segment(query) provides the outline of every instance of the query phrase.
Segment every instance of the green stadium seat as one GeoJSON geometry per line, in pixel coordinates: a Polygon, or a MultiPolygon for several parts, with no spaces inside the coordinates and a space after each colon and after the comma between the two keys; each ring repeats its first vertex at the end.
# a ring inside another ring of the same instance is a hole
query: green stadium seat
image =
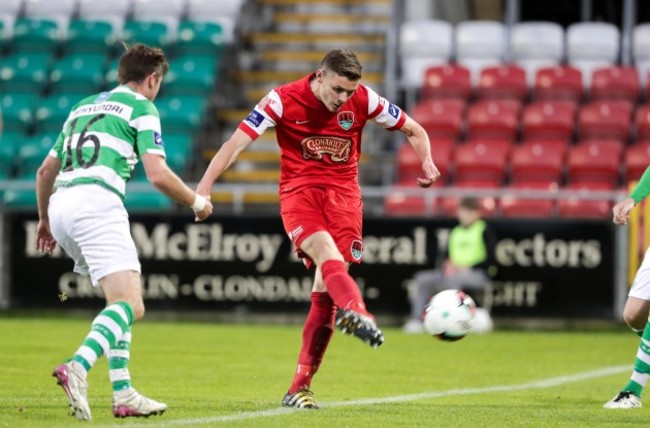
{"type": "Polygon", "coordinates": [[[218,23],[208,22],[184,21],[180,23],[178,30],[178,35],[176,43],[176,52],[178,56],[191,55],[216,55],[220,54],[224,46],[225,40],[222,27],[218,23]]]}
{"type": "Polygon", "coordinates": [[[37,170],[53,146],[57,135],[47,134],[39,134],[25,140],[25,141],[18,151],[18,178],[29,179],[34,178],[37,170]]]}
{"type": "Polygon", "coordinates": [[[100,91],[104,82],[104,67],[106,60],[106,56],[102,54],[75,54],[64,57],[54,64],[50,76],[50,91],[57,94],[62,93],[73,93],[87,95],[100,91]]]}
{"type": "Polygon", "coordinates": [[[173,59],[170,64],[170,69],[166,77],[163,88],[165,94],[182,95],[198,95],[205,96],[212,92],[216,76],[217,64],[214,57],[197,57],[193,55],[188,55],[173,59]]]}
{"type": "Polygon", "coordinates": [[[0,179],[8,178],[14,175],[17,157],[19,148],[26,138],[25,134],[18,132],[9,132],[5,131],[5,132],[0,133],[0,179]]]}
{"type": "Polygon", "coordinates": [[[9,189],[4,192],[3,199],[4,207],[20,210],[33,210],[37,208],[36,194],[35,190],[25,190],[9,189]]]}
{"type": "Polygon", "coordinates": [[[5,92],[24,92],[32,94],[40,93],[44,90],[47,80],[51,59],[51,54],[35,53],[37,54],[15,53],[0,60],[0,91],[5,92]]]}
{"type": "Polygon", "coordinates": [[[105,89],[109,90],[113,89],[119,85],[118,79],[118,75],[119,63],[120,57],[110,60],[105,70],[104,77],[105,82],[104,85],[105,89]]]}
{"type": "Polygon", "coordinates": [[[162,126],[163,136],[172,133],[186,133],[191,134],[198,130],[203,114],[205,103],[205,96],[182,96],[168,95],[157,98],[155,102],[159,112],[162,126]]]}
{"type": "Polygon", "coordinates": [[[190,133],[181,133],[173,134],[167,133],[163,135],[164,146],[167,158],[167,162],[171,169],[179,175],[183,175],[187,168],[193,146],[193,139],[190,133]]]}
{"type": "Polygon", "coordinates": [[[168,211],[172,209],[173,203],[171,199],[165,195],[155,190],[144,192],[136,192],[127,190],[125,204],[127,211],[132,212],[147,212],[149,211],[158,213],[162,211],[168,211]]]}
{"type": "Polygon", "coordinates": [[[83,96],[79,94],[54,94],[43,98],[39,101],[35,113],[35,123],[36,131],[42,133],[51,133],[56,135],[61,131],[71,109],[83,96]]]}
{"type": "Polygon", "coordinates": [[[67,39],[65,47],[66,52],[71,53],[96,53],[103,52],[107,54],[115,47],[116,37],[112,24],[108,21],[92,20],[72,20],[69,25],[67,39]]]}
{"type": "Polygon", "coordinates": [[[22,19],[17,19],[14,26],[14,31],[13,38],[11,42],[11,48],[14,52],[31,53],[52,53],[59,48],[61,31],[56,20],[33,18],[24,18],[22,19]]]}
{"type": "Polygon", "coordinates": [[[30,131],[33,122],[34,110],[38,97],[36,94],[21,93],[5,93],[0,96],[0,107],[3,119],[3,130],[11,132],[19,132],[26,133],[30,131]]]}
{"type": "Polygon", "coordinates": [[[170,42],[169,37],[169,29],[165,23],[156,21],[148,21],[132,20],[125,23],[122,34],[122,39],[131,43],[135,43],[135,42],[166,49],[170,42]]]}

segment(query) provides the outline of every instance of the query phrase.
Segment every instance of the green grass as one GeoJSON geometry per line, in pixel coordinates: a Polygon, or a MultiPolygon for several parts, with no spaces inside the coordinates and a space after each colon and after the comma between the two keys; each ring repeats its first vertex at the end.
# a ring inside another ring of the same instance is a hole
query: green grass
{"type": "MultiPolygon", "coordinates": [[[[317,411],[294,411],[278,405],[292,378],[300,341],[300,326],[266,326],[144,321],[134,325],[131,368],[134,386],[144,394],[167,403],[170,408],[163,416],[140,420],[117,420],[110,415],[110,389],[105,358],[100,360],[90,374],[89,398],[93,415],[92,427],[120,426],[355,427],[631,427],[646,424],[650,414],[645,408],[626,411],[603,410],[602,403],[611,398],[629,377],[629,369],[587,379],[553,383],[550,387],[531,388],[532,382],[624,365],[631,367],[639,338],[626,330],[595,332],[498,332],[483,336],[473,336],[451,344],[421,335],[407,335],[396,329],[386,329],[386,344],[374,351],[358,340],[335,333],[323,366],[311,386],[323,408],[317,411]],[[395,398],[428,392],[421,398],[395,398]],[[376,398],[376,403],[357,401],[376,398]],[[493,389],[501,384],[503,391],[493,389]]],[[[66,398],[50,374],[54,366],[72,354],[86,334],[90,321],[18,317],[0,319],[0,427],[65,427],[81,424],[68,415],[66,398]]]]}

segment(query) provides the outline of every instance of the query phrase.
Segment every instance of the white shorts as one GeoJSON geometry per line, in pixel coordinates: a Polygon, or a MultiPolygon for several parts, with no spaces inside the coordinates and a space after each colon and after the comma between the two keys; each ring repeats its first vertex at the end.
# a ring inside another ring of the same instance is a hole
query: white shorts
{"type": "Polygon", "coordinates": [[[130,233],[128,214],[118,195],[98,185],[90,184],[57,189],[51,197],[48,209],[51,232],[56,241],[75,262],[74,272],[86,276],[90,275],[93,286],[97,286],[100,279],[112,273],[123,271],[141,271],[136,248],[130,233]]]}
{"type": "Polygon", "coordinates": [[[650,300],[650,248],[647,249],[644,258],[636,274],[631,288],[628,294],[628,296],[644,300],[650,300]]]}

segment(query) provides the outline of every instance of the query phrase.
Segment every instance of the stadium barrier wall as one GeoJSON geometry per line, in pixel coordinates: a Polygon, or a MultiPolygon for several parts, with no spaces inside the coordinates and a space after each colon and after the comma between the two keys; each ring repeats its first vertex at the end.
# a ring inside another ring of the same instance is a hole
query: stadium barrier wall
{"type": "MultiPolygon", "coordinates": [[[[224,313],[302,313],[309,306],[312,275],[295,256],[279,217],[219,217],[205,223],[194,223],[188,215],[137,214],[131,216],[131,232],[139,251],[143,274],[144,296],[148,310],[214,311],[224,313]]],[[[610,221],[491,219],[497,236],[496,255],[499,271],[488,296],[494,316],[616,319],[623,296],[615,285],[627,267],[617,269],[615,265],[627,262],[624,257],[616,257],[616,251],[625,246],[616,240],[626,236],[616,230],[610,221]]],[[[369,218],[364,221],[363,264],[351,267],[351,273],[362,289],[369,308],[378,314],[406,316],[409,310],[408,297],[413,273],[433,267],[439,259],[454,221],[450,219],[400,218],[390,219],[369,218]]],[[[6,276],[5,285],[6,307],[17,309],[66,307],[71,308],[97,308],[103,305],[101,291],[93,288],[88,280],[72,273],[72,261],[59,249],[52,255],[44,256],[33,250],[37,219],[34,213],[5,212],[6,276]]]]}

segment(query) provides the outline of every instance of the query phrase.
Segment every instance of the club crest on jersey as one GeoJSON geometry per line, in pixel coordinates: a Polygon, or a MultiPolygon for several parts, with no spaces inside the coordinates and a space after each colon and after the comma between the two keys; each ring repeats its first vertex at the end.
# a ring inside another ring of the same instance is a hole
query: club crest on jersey
{"type": "Polygon", "coordinates": [[[354,240],[351,245],[351,253],[352,257],[356,260],[360,260],[362,255],[363,247],[363,246],[362,242],[358,240],[354,240]]]}
{"type": "Polygon", "coordinates": [[[351,128],[354,122],[354,113],[351,111],[342,111],[337,114],[337,118],[339,126],[343,129],[347,131],[351,128]]]}
{"type": "Polygon", "coordinates": [[[106,100],[110,97],[111,93],[112,92],[101,92],[93,101],[93,103],[100,103],[106,100]]]}

